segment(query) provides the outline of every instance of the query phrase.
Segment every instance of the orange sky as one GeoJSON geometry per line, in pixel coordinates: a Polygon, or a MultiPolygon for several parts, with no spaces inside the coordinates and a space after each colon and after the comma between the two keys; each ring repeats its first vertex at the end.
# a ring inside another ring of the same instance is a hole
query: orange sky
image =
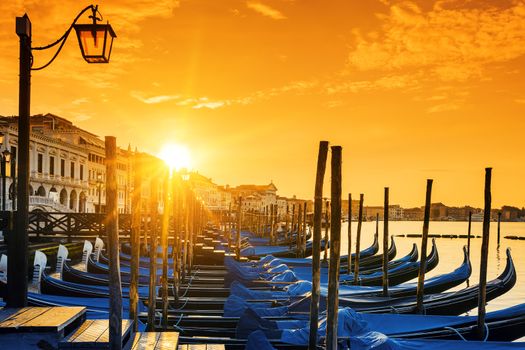
{"type": "MultiPolygon", "coordinates": [[[[525,108],[525,1],[458,1],[238,0],[113,0],[98,2],[101,13],[111,22],[117,34],[110,65],[87,65],[82,59],[73,34],[61,54],[49,68],[32,74],[32,114],[50,112],[70,119],[77,125],[100,135],[116,135],[119,143],[157,154],[164,142],[183,143],[191,149],[194,167],[220,184],[269,183],[273,179],[282,195],[312,196],[318,143],[322,138],[343,146],[343,192],[365,193],[365,204],[382,204],[383,186],[391,186],[391,201],[406,206],[424,205],[425,178],[434,178],[433,200],[452,205],[482,205],[484,167],[493,166],[493,206],[508,204],[524,206],[525,153],[524,148],[525,108]]],[[[33,45],[44,45],[60,37],[82,6],[69,0],[0,1],[0,115],[16,115],[18,92],[18,40],[14,32],[15,17],[27,12],[33,23],[33,45]]],[[[46,62],[49,55],[36,52],[35,66],[46,62]]]]}

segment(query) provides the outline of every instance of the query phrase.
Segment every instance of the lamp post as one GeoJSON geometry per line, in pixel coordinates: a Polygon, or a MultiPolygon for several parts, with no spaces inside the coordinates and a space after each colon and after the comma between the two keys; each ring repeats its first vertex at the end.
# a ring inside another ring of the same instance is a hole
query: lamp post
{"type": "Polygon", "coordinates": [[[97,173],[98,194],[98,208],[97,212],[100,213],[102,213],[101,206],[101,193],[102,179],[102,175],[101,173],[97,173]]]}
{"type": "MultiPolygon", "coordinates": [[[[97,6],[90,5],[82,10],[75,18],[71,25],[59,39],[49,45],[41,47],[31,47],[32,29],[31,22],[27,14],[16,18],[16,33],[19,37],[20,41],[19,78],[19,108],[18,131],[18,170],[19,174],[16,194],[18,198],[18,204],[14,222],[14,229],[8,242],[8,256],[7,295],[6,302],[9,307],[23,307],[27,305],[28,267],[28,238],[27,234],[29,203],[29,176],[30,172],[29,159],[30,125],[30,92],[31,70],[40,70],[45,68],[53,62],[60,52],[73,28],[76,31],[83,58],[89,63],[108,63],[113,40],[116,36],[113,30],[109,24],[98,24],[102,19],[97,6]],[[49,49],[56,46],[58,48],[50,61],[40,67],[32,68],[34,51],[49,49]],[[82,25],[76,23],[83,14],[89,10],[92,12],[92,24],[82,25]]],[[[11,168],[14,169],[14,160],[11,168]]]]}

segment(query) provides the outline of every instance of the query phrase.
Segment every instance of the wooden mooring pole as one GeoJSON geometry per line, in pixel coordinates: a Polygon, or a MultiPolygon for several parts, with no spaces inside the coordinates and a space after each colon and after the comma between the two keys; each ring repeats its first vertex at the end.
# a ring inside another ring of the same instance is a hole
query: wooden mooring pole
{"type": "Polygon", "coordinates": [[[342,150],[341,146],[332,146],[331,171],[331,209],[330,238],[331,246],[330,251],[329,274],[327,307],[326,346],[326,350],[336,350],[338,346],[337,340],[338,332],[338,302],[339,280],[340,256],[341,216],[341,182],[342,174],[341,170],[342,156],[342,150]]]}
{"type": "Polygon", "coordinates": [[[388,255],[389,233],[389,226],[388,228],[389,220],[389,188],[385,186],[384,191],[384,223],[383,232],[383,260],[382,264],[383,272],[383,296],[387,297],[389,294],[388,289],[389,285],[388,274],[388,255]]]}
{"type": "Polygon", "coordinates": [[[109,261],[109,294],[110,298],[109,333],[110,350],[118,350],[122,349],[122,292],[120,271],[119,250],[118,213],[118,198],[117,175],[117,151],[116,138],[111,136],[105,136],[105,151],[106,157],[105,161],[106,167],[106,233],[108,241],[109,261]]]}
{"type": "Polygon", "coordinates": [[[227,235],[228,245],[229,250],[231,251],[232,246],[232,242],[231,238],[232,234],[232,221],[231,223],[232,217],[232,204],[230,201],[229,205],[228,216],[228,231],[227,235]]]}
{"type": "Polygon", "coordinates": [[[238,199],[237,221],[237,231],[236,252],[237,260],[240,260],[241,240],[242,217],[242,196],[239,196],[238,199]]]}
{"type": "Polygon", "coordinates": [[[181,185],[181,178],[179,174],[174,174],[173,179],[172,195],[173,197],[173,245],[172,254],[174,279],[174,305],[178,305],[179,301],[179,296],[181,272],[180,270],[181,266],[180,260],[181,256],[182,234],[182,211],[183,197],[181,185]]]}
{"type": "Polygon", "coordinates": [[[347,265],[347,273],[350,274],[352,270],[352,238],[351,234],[352,230],[351,226],[352,222],[352,196],[350,192],[348,195],[348,233],[347,231],[348,237],[348,251],[347,256],[348,254],[347,265]]]}
{"type": "Polygon", "coordinates": [[[480,264],[480,278],[478,296],[478,308],[477,331],[478,336],[480,340],[484,340],[486,335],[485,322],[485,318],[486,312],[485,308],[486,304],[486,288],[487,268],[489,244],[490,226],[491,204],[491,180],[492,168],[485,168],[484,207],[483,227],[480,264]]]}
{"type": "Polygon", "coordinates": [[[162,258],[162,282],[161,286],[162,306],[162,328],[167,331],[168,323],[168,248],[168,240],[169,222],[171,211],[171,180],[169,171],[167,171],[164,177],[163,190],[163,210],[162,217],[161,236],[162,258]]]}
{"type": "Polygon", "coordinates": [[[296,256],[297,258],[301,257],[302,235],[301,230],[302,224],[302,206],[300,203],[298,206],[298,218],[297,225],[296,244],[296,256]]]}
{"type": "Polygon", "coordinates": [[[130,306],[129,316],[132,321],[133,319],[133,330],[138,332],[138,311],[137,313],[139,299],[138,294],[139,264],[140,256],[141,215],[142,187],[142,178],[141,157],[136,150],[133,159],[133,177],[132,207],[131,238],[130,236],[132,253],[131,260],[131,281],[129,291],[130,306]]]}
{"type": "MultiPolygon", "coordinates": [[[[157,259],[157,231],[158,227],[157,223],[158,217],[158,187],[159,189],[158,177],[154,174],[150,180],[150,199],[149,203],[150,219],[149,228],[150,226],[149,255],[150,259],[149,264],[149,285],[148,308],[148,313],[147,330],[152,332],[155,328],[156,295],[157,276],[156,273],[157,269],[156,265],[157,259]]],[[[155,169],[155,167],[151,167],[151,168],[155,169]]]]}
{"type": "Polygon", "coordinates": [[[358,217],[358,223],[356,241],[355,263],[354,264],[354,278],[353,283],[356,285],[360,284],[359,283],[359,271],[360,253],[360,249],[361,233],[363,214],[363,210],[364,194],[360,194],[359,210],[358,217]]]}
{"type": "Polygon", "coordinates": [[[316,175],[314,202],[313,233],[312,260],[312,288],[310,312],[309,350],[316,350],[317,346],[318,319],[319,313],[320,285],[320,247],[322,231],[321,223],[322,219],[322,198],[323,186],[328,150],[328,141],[320,141],[316,175]]]}
{"type": "Polygon", "coordinates": [[[306,221],[306,200],[303,204],[303,237],[301,241],[301,255],[304,259],[306,256],[306,236],[307,232],[306,221]]]}
{"type": "Polygon", "coordinates": [[[270,220],[270,245],[274,245],[275,241],[275,206],[274,204],[270,204],[270,216],[269,214],[270,220]]]}
{"type": "Polygon", "coordinates": [[[467,243],[467,255],[470,261],[470,255],[471,237],[471,231],[472,215],[472,211],[469,211],[468,224],[467,243]]]}
{"type": "Polygon", "coordinates": [[[497,230],[497,241],[498,247],[500,244],[500,232],[501,218],[502,214],[500,210],[498,213],[497,230]]]}
{"type": "Polygon", "coordinates": [[[288,234],[288,242],[290,246],[290,251],[292,248],[293,233],[295,229],[295,204],[296,203],[292,204],[292,221],[290,227],[290,231],[288,234]]]}
{"type": "Polygon", "coordinates": [[[416,298],[417,303],[416,307],[416,311],[421,314],[425,313],[423,301],[424,289],[424,285],[425,275],[427,264],[427,246],[429,227],[432,186],[433,182],[432,178],[427,180],[426,195],[424,217],[421,248],[421,254],[419,270],[418,279],[417,291],[416,298]]]}
{"type": "Polygon", "coordinates": [[[329,214],[330,204],[328,200],[326,200],[325,203],[325,226],[324,243],[325,243],[323,251],[324,251],[323,258],[323,262],[327,263],[328,255],[327,257],[328,251],[328,246],[327,242],[329,241],[329,214]]]}

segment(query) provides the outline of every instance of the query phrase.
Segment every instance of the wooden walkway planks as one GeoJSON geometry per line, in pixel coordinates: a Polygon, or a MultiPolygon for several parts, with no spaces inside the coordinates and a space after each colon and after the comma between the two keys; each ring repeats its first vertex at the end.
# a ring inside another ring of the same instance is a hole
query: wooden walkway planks
{"type": "Polygon", "coordinates": [[[139,332],[135,334],[131,350],[173,350],[177,349],[179,337],[179,332],[139,332]]]}
{"type": "Polygon", "coordinates": [[[221,344],[187,344],[183,345],[179,345],[177,350],[223,350],[225,349],[225,345],[221,344]]]}
{"type": "MultiPolygon", "coordinates": [[[[105,349],[109,348],[109,320],[86,320],[79,328],[68,337],[59,343],[59,349],[105,349]]],[[[122,325],[123,343],[125,343],[131,332],[132,320],[123,320],[122,325]]]]}
{"type": "Polygon", "coordinates": [[[27,307],[23,308],[4,308],[0,310],[0,333],[36,332],[59,332],[72,323],[84,317],[85,313],[85,307],[27,307]]]}

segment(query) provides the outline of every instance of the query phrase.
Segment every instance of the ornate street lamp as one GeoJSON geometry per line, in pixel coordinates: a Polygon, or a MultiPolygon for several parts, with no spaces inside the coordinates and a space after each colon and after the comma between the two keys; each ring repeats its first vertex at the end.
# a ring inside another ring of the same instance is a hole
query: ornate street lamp
{"type": "Polygon", "coordinates": [[[98,208],[97,213],[102,213],[101,204],[101,189],[103,181],[102,180],[102,175],[101,173],[97,173],[98,194],[98,208]]]}
{"type": "MultiPolygon", "coordinates": [[[[40,47],[32,47],[32,29],[31,22],[27,14],[16,18],[16,33],[20,38],[19,81],[19,108],[18,131],[18,181],[16,190],[17,202],[17,210],[14,221],[14,230],[10,234],[8,242],[8,276],[6,303],[10,307],[23,307],[27,305],[28,269],[28,238],[27,234],[29,207],[29,176],[30,172],[29,159],[30,125],[30,90],[31,70],[42,70],[51,64],[59,54],[73,28],[76,30],[82,55],[88,63],[108,63],[115,33],[109,24],[98,24],[102,19],[97,6],[91,5],[82,10],[74,19],[71,25],[61,37],[49,45],[40,47]],[[49,49],[55,46],[59,47],[50,60],[45,64],[39,67],[33,67],[33,52],[49,49]],[[91,10],[92,24],[76,24],[83,14],[91,10]]],[[[14,159],[10,168],[14,169],[14,159]]]]}

